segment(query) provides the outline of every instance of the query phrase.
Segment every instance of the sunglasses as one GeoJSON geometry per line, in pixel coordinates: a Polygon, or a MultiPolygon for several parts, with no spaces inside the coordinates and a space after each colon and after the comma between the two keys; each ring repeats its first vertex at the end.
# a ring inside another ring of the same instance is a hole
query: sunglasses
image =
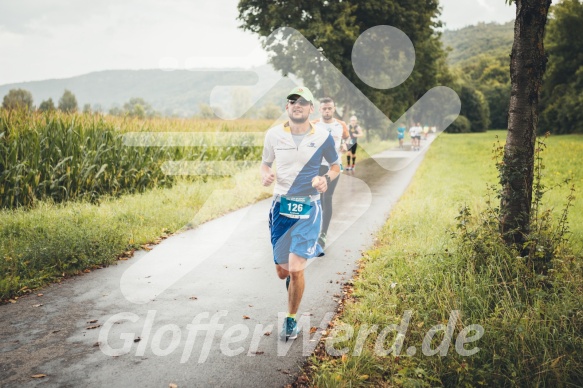
{"type": "Polygon", "coordinates": [[[311,102],[303,98],[299,98],[297,99],[288,99],[288,103],[291,105],[293,105],[297,103],[301,106],[306,106],[311,105],[311,102]]]}

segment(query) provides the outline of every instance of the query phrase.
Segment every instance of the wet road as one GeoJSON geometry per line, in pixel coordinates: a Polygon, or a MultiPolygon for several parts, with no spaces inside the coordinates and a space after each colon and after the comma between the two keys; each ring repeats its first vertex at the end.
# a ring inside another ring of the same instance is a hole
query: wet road
{"type": "Polygon", "coordinates": [[[373,245],[373,235],[385,222],[392,207],[406,188],[422,158],[418,156],[404,168],[403,158],[411,157],[412,151],[388,151],[360,163],[355,172],[342,174],[335,193],[334,210],[325,257],[312,260],[306,271],[306,289],[298,317],[305,330],[296,340],[285,343],[277,339],[288,300],[284,283],[275,276],[267,222],[270,200],[265,200],[165,240],[151,251],[139,251],[132,259],[44,288],[42,297],[32,296],[20,298],[16,304],[0,306],[0,386],[57,386],[168,387],[171,382],[180,386],[264,387],[282,386],[293,381],[301,366],[321,335],[321,329],[308,336],[307,327],[325,327],[335,311],[343,282],[350,278],[362,251],[373,245]],[[36,374],[45,374],[44,378],[30,378],[36,374]]]}

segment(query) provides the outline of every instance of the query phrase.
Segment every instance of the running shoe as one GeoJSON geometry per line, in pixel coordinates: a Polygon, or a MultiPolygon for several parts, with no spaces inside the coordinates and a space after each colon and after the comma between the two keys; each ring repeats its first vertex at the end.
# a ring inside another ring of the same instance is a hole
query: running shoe
{"type": "Polygon", "coordinates": [[[355,165],[352,165],[351,170],[354,171],[355,171],[355,165]]]}
{"type": "Polygon", "coordinates": [[[280,336],[280,340],[285,340],[286,342],[290,339],[296,339],[301,330],[297,324],[297,322],[294,318],[290,317],[286,317],[283,326],[280,336]]]}
{"type": "Polygon", "coordinates": [[[289,276],[287,276],[286,281],[286,290],[289,290],[289,286],[291,279],[291,277],[289,276]]]}

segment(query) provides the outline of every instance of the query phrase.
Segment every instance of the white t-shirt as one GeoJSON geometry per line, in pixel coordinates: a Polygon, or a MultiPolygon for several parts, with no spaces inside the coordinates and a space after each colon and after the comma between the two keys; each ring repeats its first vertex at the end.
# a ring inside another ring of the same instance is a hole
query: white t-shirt
{"type": "MultiPolygon", "coordinates": [[[[346,124],[340,120],[334,119],[332,123],[327,123],[319,119],[312,123],[317,127],[322,128],[329,132],[333,139],[337,153],[340,154],[341,146],[342,139],[347,137],[348,131],[346,124]]],[[[322,165],[329,166],[329,163],[324,159],[322,159],[322,165]]]]}
{"type": "Polygon", "coordinates": [[[332,164],[339,164],[340,160],[330,133],[322,128],[311,125],[311,129],[305,136],[299,145],[294,142],[288,122],[269,129],[266,135],[263,150],[262,162],[270,166],[275,161],[277,165],[276,183],[273,194],[286,195],[315,195],[319,193],[312,186],[312,179],[317,176],[323,159],[332,164]]]}
{"type": "Polygon", "coordinates": [[[417,136],[421,136],[420,135],[422,131],[421,127],[417,126],[412,126],[411,128],[410,126],[409,133],[411,137],[417,136]]]}

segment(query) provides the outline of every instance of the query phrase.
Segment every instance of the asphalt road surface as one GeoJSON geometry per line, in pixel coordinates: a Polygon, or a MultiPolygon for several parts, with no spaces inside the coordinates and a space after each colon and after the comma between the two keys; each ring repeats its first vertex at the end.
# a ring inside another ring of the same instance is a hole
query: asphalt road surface
{"type": "Polygon", "coordinates": [[[148,252],[140,250],[132,259],[38,290],[43,296],[32,295],[18,299],[17,303],[0,306],[0,387],[36,386],[141,387],[167,387],[172,383],[180,387],[278,387],[292,382],[336,310],[343,283],[350,279],[362,251],[372,246],[375,232],[386,222],[391,209],[408,185],[423,156],[424,150],[416,153],[412,151],[387,151],[358,164],[356,171],[342,173],[334,198],[334,211],[325,256],[311,261],[306,271],[306,288],[298,317],[304,331],[296,340],[285,343],[278,339],[287,300],[285,283],[277,278],[273,263],[267,220],[271,200],[265,200],[207,223],[196,229],[172,236],[148,252]],[[310,335],[309,327],[320,328],[310,335]],[[47,375],[38,379],[30,376],[47,375]]]}

